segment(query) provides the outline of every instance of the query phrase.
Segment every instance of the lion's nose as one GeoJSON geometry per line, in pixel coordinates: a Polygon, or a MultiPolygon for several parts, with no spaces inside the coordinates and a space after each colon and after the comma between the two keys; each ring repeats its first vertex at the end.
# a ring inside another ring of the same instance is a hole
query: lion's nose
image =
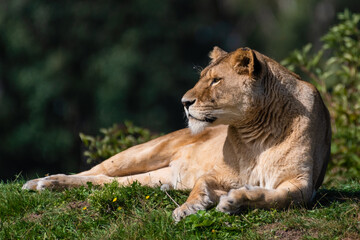
{"type": "Polygon", "coordinates": [[[183,106],[187,109],[189,109],[190,106],[195,103],[196,99],[191,99],[191,100],[183,98],[181,101],[182,101],[183,106]]]}

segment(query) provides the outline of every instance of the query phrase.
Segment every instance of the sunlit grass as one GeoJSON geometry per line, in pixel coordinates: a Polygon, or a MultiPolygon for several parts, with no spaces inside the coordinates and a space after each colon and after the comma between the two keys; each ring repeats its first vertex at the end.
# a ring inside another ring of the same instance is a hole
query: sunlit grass
{"type": "MultiPolygon", "coordinates": [[[[201,211],[176,224],[172,219],[171,213],[177,206],[167,195],[158,188],[149,188],[134,184],[130,187],[118,187],[116,183],[109,184],[103,188],[89,186],[57,192],[46,190],[42,192],[25,191],[20,188],[25,181],[19,180],[14,182],[0,183],[0,239],[210,239],[269,239],[280,238],[330,239],[339,238],[360,239],[360,183],[355,181],[339,184],[336,188],[328,189],[322,188],[312,206],[291,208],[283,210],[271,210],[251,209],[243,211],[240,215],[232,216],[218,212],[213,209],[206,211],[201,211]]],[[[173,191],[168,191],[172,198],[181,205],[186,199],[189,192],[173,191]]]]}

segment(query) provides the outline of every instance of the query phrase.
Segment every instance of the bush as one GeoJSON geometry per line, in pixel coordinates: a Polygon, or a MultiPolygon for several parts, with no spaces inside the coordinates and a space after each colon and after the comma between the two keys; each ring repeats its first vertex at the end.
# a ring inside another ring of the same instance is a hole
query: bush
{"type": "Polygon", "coordinates": [[[146,142],[157,137],[158,135],[149,133],[151,132],[147,129],[141,128],[133,125],[131,122],[127,121],[124,125],[115,124],[109,128],[105,128],[99,129],[103,136],[95,136],[95,137],[81,133],[80,132],[80,137],[83,143],[87,149],[84,153],[84,155],[87,159],[87,163],[91,164],[98,163],[128,148],[132,146],[146,142]]]}
{"type": "Polygon", "coordinates": [[[292,70],[299,70],[304,74],[304,78],[309,80],[316,85],[322,95],[325,102],[329,109],[331,117],[333,134],[331,148],[332,160],[329,166],[326,182],[347,177],[357,178],[360,173],[360,156],[359,158],[360,135],[360,32],[359,28],[360,14],[353,14],[346,9],[343,13],[338,14],[339,23],[331,28],[327,34],[321,39],[322,45],[319,51],[310,54],[312,48],[311,44],[306,45],[302,50],[296,50],[286,59],[282,63],[292,70]]]}

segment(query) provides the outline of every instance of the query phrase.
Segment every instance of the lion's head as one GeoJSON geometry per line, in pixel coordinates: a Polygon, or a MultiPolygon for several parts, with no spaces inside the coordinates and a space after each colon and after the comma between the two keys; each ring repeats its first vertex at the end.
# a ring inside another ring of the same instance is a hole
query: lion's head
{"type": "Polygon", "coordinates": [[[249,119],[248,115],[261,105],[263,101],[264,89],[263,83],[261,80],[265,74],[265,69],[261,54],[247,48],[242,48],[230,53],[224,51],[217,47],[212,50],[209,55],[212,62],[201,72],[200,79],[195,86],[191,89],[183,96],[182,100],[189,123],[189,127],[193,133],[197,133],[201,131],[206,127],[210,125],[227,124],[232,125],[237,124],[241,124],[242,120],[249,119]]]}

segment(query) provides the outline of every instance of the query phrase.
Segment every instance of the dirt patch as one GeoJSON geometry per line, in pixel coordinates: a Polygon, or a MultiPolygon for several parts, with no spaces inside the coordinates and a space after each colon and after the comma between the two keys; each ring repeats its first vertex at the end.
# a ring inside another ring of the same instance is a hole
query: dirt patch
{"type": "Polygon", "coordinates": [[[309,232],[305,231],[307,230],[300,229],[288,228],[280,223],[274,223],[270,224],[264,225],[258,228],[257,232],[267,238],[272,239],[294,240],[299,240],[303,238],[303,236],[308,235],[306,236],[312,235],[310,236],[315,237],[318,235],[314,232],[313,231],[309,232]]]}
{"type": "Polygon", "coordinates": [[[31,213],[23,217],[24,221],[35,222],[41,219],[43,214],[41,213],[31,213]]]}
{"type": "Polygon", "coordinates": [[[258,232],[262,234],[262,233],[266,233],[269,232],[274,231],[282,227],[285,227],[281,224],[279,223],[271,223],[273,224],[269,224],[263,225],[258,228],[258,232]]]}
{"type": "Polygon", "coordinates": [[[69,203],[68,203],[67,207],[70,209],[79,209],[79,208],[83,209],[85,207],[87,208],[91,205],[86,201],[74,201],[69,203]]]}
{"type": "Polygon", "coordinates": [[[295,240],[302,239],[303,235],[304,237],[305,232],[301,230],[295,229],[289,229],[285,230],[280,230],[276,231],[275,236],[279,238],[280,239],[286,239],[291,240],[289,239],[295,240]]]}
{"type": "Polygon", "coordinates": [[[355,233],[349,233],[351,234],[346,234],[345,237],[341,238],[341,240],[358,240],[359,239],[359,235],[355,233]]]}

